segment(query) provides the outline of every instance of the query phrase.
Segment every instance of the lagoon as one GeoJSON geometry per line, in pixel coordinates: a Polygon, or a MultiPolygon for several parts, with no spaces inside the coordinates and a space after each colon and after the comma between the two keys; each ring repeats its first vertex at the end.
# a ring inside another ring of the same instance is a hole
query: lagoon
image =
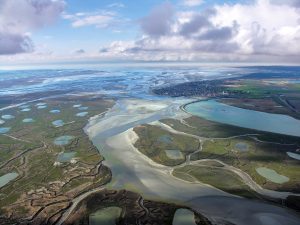
{"type": "Polygon", "coordinates": [[[212,121],[230,125],[262,131],[288,135],[300,137],[300,121],[292,117],[285,115],[268,113],[250,110],[239,108],[221,103],[214,100],[210,100],[206,101],[202,101],[191,103],[185,106],[185,110],[192,115],[197,116],[212,121]]]}
{"type": "Polygon", "coordinates": [[[8,173],[2,176],[0,176],[0,188],[4,186],[8,183],[16,178],[17,178],[18,174],[16,173],[8,173]]]}

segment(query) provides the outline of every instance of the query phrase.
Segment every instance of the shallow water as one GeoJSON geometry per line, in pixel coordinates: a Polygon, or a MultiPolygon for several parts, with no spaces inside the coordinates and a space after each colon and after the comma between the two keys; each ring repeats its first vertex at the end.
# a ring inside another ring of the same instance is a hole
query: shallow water
{"type": "Polygon", "coordinates": [[[47,108],[47,105],[41,105],[36,108],[38,109],[43,109],[47,108]]]}
{"type": "Polygon", "coordinates": [[[81,104],[77,104],[72,106],[75,108],[78,108],[82,106],[81,104]]]}
{"type": "Polygon", "coordinates": [[[28,112],[32,110],[29,108],[23,108],[23,109],[19,111],[24,112],[28,112]]]}
{"type": "Polygon", "coordinates": [[[8,173],[2,176],[0,176],[0,188],[4,186],[8,183],[16,178],[17,178],[18,174],[16,173],[8,173]]]}
{"type": "Polygon", "coordinates": [[[30,123],[35,122],[35,120],[31,118],[26,118],[22,120],[24,123],[30,123]]]}
{"type": "Polygon", "coordinates": [[[68,145],[74,138],[73,136],[65,135],[66,136],[61,136],[57,138],[54,140],[54,144],[62,146],[64,145],[68,145]]]}
{"type": "Polygon", "coordinates": [[[248,144],[243,142],[240,142],[235,144],[235,149],[236,149],[241,152],[246,152],[250,149],[249,148],[248,144]]]}
{"type": "Polygon", "coordinates": [[[4,134],[10,131],[11,128],[9,127],[0,127],[0,134],[4,134]]]}
{"type": "Polygon", "coordinates": [[[77,113],[76,116],[79,117],[83,117],[89,114],[87,113],[89,112],[79,112],[81,113],[77,113]]]}
{"type": "Polygon", "coordinates": [[[165,150],[167,157],[171,159],[183,159],[184,157],[182,153],[178,150],[165,150]]]}
{"type": "Polygon", "coordinates": [[[191,211],[187,209],[177,209],[174,216],[172,225],[198,225],[195,222],[194,212],[191,211]]]}
{"type": "Polygon", "coordinates": [[[166,143],[167,144],[171,144],[173,142],[171,137],[168,135],[163,135],[159,137],[158,140],[160,142],[166,143]]]}
{"type": "Polygon", "coordinates": [[[43,106],[47,104],[47,103],[40,102],[42,103],[37,103],[36,106],[43,106]]]}
{"type": "Polygon", "coordinates": [[[79,107],[79,110],[86,110],[90,107],[79,107]]]}
{"type": "Polygon", "coordinates": [[[116,225],[116,222],[119,217],[120,217],[122,210],[121,208],[117,207],[109,207],[97,211],[89,216],[89,224],[92,225],[116,225]]]}
{"type": "Polygon", "coordinates": [[[15,118],[15,116],[11,115],[7,115],[9,114],[5,115],[2,115],[1,118],[5,120],[10,120],[15,118]]]}
{"type": "Polygon", "coordinates": [[[270,181],[274,183],[280,184],[285,183],[289,181],[289,178],[283,175],[278,174],[276,171],[268,168],[262,167],[258,168],[256,168],[257,173],[265,178],[270,181]]]}
{"type": "Polygon", "coordinates": [[[56,127],[60,127],[64,125],[65,124],[63,120],[56,120],[51,123],[56,127]]]}
{"type": "Polygon", "coordinates": [[[0,119],[0,125],[4,124],[5,122],[5,121],[0,119]]]}
{"type": "Polygon", "coordinates": [[[291,152],[287,152],[287,155],[292,158],[298,160],[300,160],[300,154],[295,153],[291,152]]]}
{"type": "Polygon", "coordinates": [[[240,127],[252,129],[269,132],[288,135],[296,136],[300,137],[300,120],[295,119],[289,116],[284,115],[267,113],[244,109],[231,106],[218,102],[214,100],[204,101],[196,102],[189,104],[185,106],[185,110],[193,115],[201,117],[208,120],[240,127]]]}
{"type": "Polygon", "coordinates": [[[74,159],[74,157],[76,154],[76,152],[62,152],[61,154],[60,152],[57,158],[57,161],[62,163],[66,162],[70,162],[73,157],[74,159]]]}
{"type": "Polygon", "coordinates": [[[50,113],[57,114],[61,112],[60,110],[56,109],[52,110],[50,110],[50,113]]]}

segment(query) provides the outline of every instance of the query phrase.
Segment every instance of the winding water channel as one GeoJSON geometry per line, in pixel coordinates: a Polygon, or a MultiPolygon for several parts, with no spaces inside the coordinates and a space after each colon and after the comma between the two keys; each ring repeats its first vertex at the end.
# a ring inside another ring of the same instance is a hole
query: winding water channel
{"type": "Polygon", "coordinates": [[[140,193],[145,198],[183,204],[188,206],[207,216],[213,221],[223,224],[224,220],[232,223],[244,225],[273,225],[275,220],[277,224],[297,225],[299,221],[299,217],[294,212],[287,209],[261,202],[242,198],[231,195],[206,184],[185,182],[172,176],[172,168],[160,165],[152,161],[141,153],[132,145],[138,138],[132,129],[139,124],[150,123],[165,118],[170,118],[181,119],[189,115],[180,110],[180,106],[192,100],[167,100],[151,101],[136,99],[127,99],[125,100],[119,100],[116,105],[103,116],[91,118],[85,130],[93,142],[98,148],[100,152],[105,158],[105,163],[112,171],[113,179],[106,187],[114,189],[126,189],[140,193]]]}

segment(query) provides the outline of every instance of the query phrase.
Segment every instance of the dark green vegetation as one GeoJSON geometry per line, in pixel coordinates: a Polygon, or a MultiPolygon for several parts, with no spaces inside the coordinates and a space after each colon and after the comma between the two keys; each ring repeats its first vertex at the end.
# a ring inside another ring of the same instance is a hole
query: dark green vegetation
{"type": "Polygon", "coordinates": [[[139,126],[134,128],[134,130],[141,138],[134,144],[139,150],[153,160],[158,163],[169,166],[173,166],[178,165],[185,162],[187,155],[199,149],[199,142],[197,139],[180,135],[174,134],[161,129],[159,127],[151,125],[145,125],[139,126]],[[178,154],[175,155],[182,155],[182,157],[172,157],[169,152],[169,157],[166,151],[173,151],[178,154]]]}
{"type": "MultiPolygon", "coordinates": [[[[299,147],[299,138],[285,136],[259,132],[251,130],[238,128],[207,121],[197,117],[191,117],[186,119],[184,124],[178,120],[170,119],[162,120],[162,122],[170,126],[174,129],[202,137],[202,142],[201,151],[197,151],[200,147],[186,147],[187,151],[181,150],[187,157],[188,153],[191,162],[199,160],[217,160],[239,169],[250,175],[253,180],[258,184],[267,189],[300,193],[300,185],[299,181],[300,173],[300,161],[288,156],[286,152],[295,152],[299,147]],[[289,181],[281,184],[273,182],[260,175],[255,169],[265,167],[289,178],[289,181]],[[270,143],[275,140],[284,140],[285,145],[279,142],[270,143]]],[[[175,169],[174,174],[184,180],[193,181],[197,180],[214,186],[230,193],[251,197],[257,195],[245,183],[241,177],[226,168],[221,164],[215,161],[198,161],[202,164],[189,163],[180,167],[175,169]],[[227,179],[220,179],[222,177],[227,179]]],[[[134,129],[139,136],[139,140],[136,143],[136,147],[143,153],[155,161],[162,164],[171,166],[186,162],[184,160],[176,161],[176,164],[165,156],[165,151],[169,146],[158,141],[162,135],[171,137],[175,135],[160,128],[161,127],[145,125],[134,129]]],[[[176,135],[176,139],[183,143],[184,138],[190,144],[194,142],[197,143],[198,139],[181,135],[176,135]]]]}
{"type": "MultiPolygon", "coordinates": [[[[173,220],[173,216],[177,209],[186,207],[173,204],[162,203],[143,199],[143,197],[138,194],[124,190],[118,191],[103,190],[97,193],[92,194],[85,199],[79,203],[71,217],[64,224],[89,225],[89,218],[85,215],[97,214],[97,211],[103,209],[110,207],[118,207],[122,209],[120,217],[116,218],[116,224],[120,225],[129,224],[148,224],[167,225],[171,225],[173,220]]],[[[207,218],[202,215],[198,213],[194,212],[196,224],[201,225],[211,225],[207,218]]]]}
{"type": "Polygon", "coordinates": [[[111,176],[109,169],[101,165],[102,157],[82,129],[87,123],[89,117],[102,113],[112,106],[113,102],[109,100],[104,100],[98,97],[89,96],[82,98],[67,97],[61,98],[45,100],[47,107],[38,109],[37,102],[26,104],[27,106],[7,110],[2,112],[2,115],[7,114],[15,115],[15,119],[5,121],[5,126],[12,128],[8,133],[0,136],[0,176],[10,172],[15,172],[19,174],[17,178],[1,188],[0,201],[1,215],[10,217],[12,221],[21,218],[31,218],[32,221],[39,218],[48,218],[53,216],[53,219],[58,218],[63,209],[68,208],[71,198],[92,188],[103,184],[109,181],[111,176]],[[62,163],[57,162],[58,155],[62,152],[68,153],[73,152],[75,157],[72,160],[62,163]],[[74,137],[68,144],[59,146],[54,143],[55,138],[66,135],[74,137]],[[83,117],[75,116],[81,109],[72,107],[75,104],[82,104],[82,106],[88,107],[89,116],[83,117]],[[56,127],[51,123],[56,120],[63,120],[66,124],[60,127],[56,127]],[[30,123],[23,123],[24,118],[33,118],[34,121],[30,123]],[[30,108],[30,111],[21,111],[23,108],[30,108]],[[50,113],[52,109],[59,110],[54,113],[50,113]]]}

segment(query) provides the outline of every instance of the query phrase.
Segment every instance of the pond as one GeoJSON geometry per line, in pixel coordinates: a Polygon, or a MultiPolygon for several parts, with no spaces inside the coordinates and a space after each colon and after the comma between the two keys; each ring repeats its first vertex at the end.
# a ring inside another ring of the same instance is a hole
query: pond
{"type": "Polygon", "coordinates": [[[295,153],[291,152],[287,152],[287,155],[292,158],[298,160],[300,160],[300,154],[295,153]]]}
{"type": "Polygon", "coordinates": [[[248,144],[243,142],[240,142],[235,144],[235,149],[236,149],[241,152],[246,152],[250,149],[249,148],[248,144]]]}
{"type": "Polygon", "coordinates": [[[109,208],[101,209],[94,213],[89,216],[89,225],[116,225],[116,223],[120,216],[122,211],[122,209],[118,207],[107,207],[109,208]]]}
{"type": "Polygon", "coordinates": [[[50,113],[57,114],[61,112],[60,110],[56,109],[52,110],[51,109],[50,113]]]}
{"type": "Polygon", "coordinates": [[[54,144],[62,146],[65,145],[69,145],[67,144],[71,143],[69,142],[75,138],[73,136],[65,135],[63,136],[61,136],[57,138],[54,140],[54,144]]]}
{"type": "Polygon", "coordinates": [[[79,107],[79,110],[86,110],[90,107],[79,107]]]}
{"type": "Polygon", "coordinates": [[[73,157],[74,159],[74,157],[76,154],[76,152],[63,152],[59,153],[59,154],[57,158],[57,161],[61,163],[68,162],[70,162],[73,157]]]}
{"type": "Polygon", "coordinates": [[[10,120],[15,118],[15,116],[11,115],[7,115],[9,114],[5,115],[2,115],[1,118],[5,120],[10,120]]]}
{"type": "Polygon", "coordinates": [[[10,131],[11,128],[9,127],[0,127],[0,134],[4,134],[10,131]]]}
{"type": "Polygon", "coordinates": [[[168,135],[161,135],[158,139],[158,141],[166,144],[170,144],[174,141],[172,141],[172,137],[171,137],[168,135]]]}
{"type": "Polygon", "coordinates": [[[56,127],[60,127],[64,125],[65,124],[63,120],[56,120],[51,123],[56,127]]]}
{"type": "Polygon", "coordinates": [[[269,132],[288,135],[300,137],[300,121],[287,115],[275,114],[268,113],[250,110],[239,108],[221,103],[214,100],[210,100],[206,101],[202,101],[191,103],[185,106],[185,110],[193,115],[198,116],[211,121],[217,122],[240,127],[252,129],[269,132]]]}
{"type": "Polygon", "coordinates": [[[46,103],[40,102],[42,103],[37,103],[36,106],[44,106],[48,103],[46,103]]]}
{"type": "Polygon", "coordinates": [[[11,181],[17,178],[18,174],[16,173],[8,173],[2,176],[0,176],[0,188],[4,186],[10,182],[11,181]]]}
{"type": "Polygon", "coordinates": [[[38,109],[43,109],[47,108],[47,105],[41,105],[36,108],[38,109]]]}
{"type": "Polygon", "coordinates": [[[23,112],[28,112],[32,110],[29,108],[24,108],[20,111],[23,112]]]}
{"type": "Polygon", "coordinates": [[[265,167],[259,167],[261,168],[256,168],[257,173],[273,183],[282,184],[289,181],[289,178],[283,175],[278,174],[276,171],[265,167]]]}
{"type": "Polygon", "coordinates": [[[26,118],[22,120],[24,123],[30,123],[35,122],[35,120],[31,118],[26,118]]]}
{"type": "Polygon", "coordinates": [[[72,106],[75,108],[78,108],[82,106],[81,104],[77,104],[72,106]]]}
{"type": "Polygon", "coordinates": [[[187,209],[177,209],[174,216],[172,225],[197,225],[195,221],[194,212],[191,211],[187,209]]]}
{"type": "Polygon", "coordinates": [[[87,112],[79,112],[81,113],[77,113],[76,116],[79,117],[83,117],[87,115],[89,113],[87,112]]]}
{"type": "Polygon", "coordinates": [[[165,150],[167,157],[171,159],[183,159],[184,157],[182,153],[180,152],[182,151],[176,150],[165,150]]]}
{"type": "Polygon", "coordinates": [[[31,106],[27,105],[22,105],[18,107],[21,109],[29,108],[31,106]]]}
{"type": "Polygon", "coordinates": [[[4,124],[5,122],[5,121],[0,119],[0,125],[4,124]]]}

